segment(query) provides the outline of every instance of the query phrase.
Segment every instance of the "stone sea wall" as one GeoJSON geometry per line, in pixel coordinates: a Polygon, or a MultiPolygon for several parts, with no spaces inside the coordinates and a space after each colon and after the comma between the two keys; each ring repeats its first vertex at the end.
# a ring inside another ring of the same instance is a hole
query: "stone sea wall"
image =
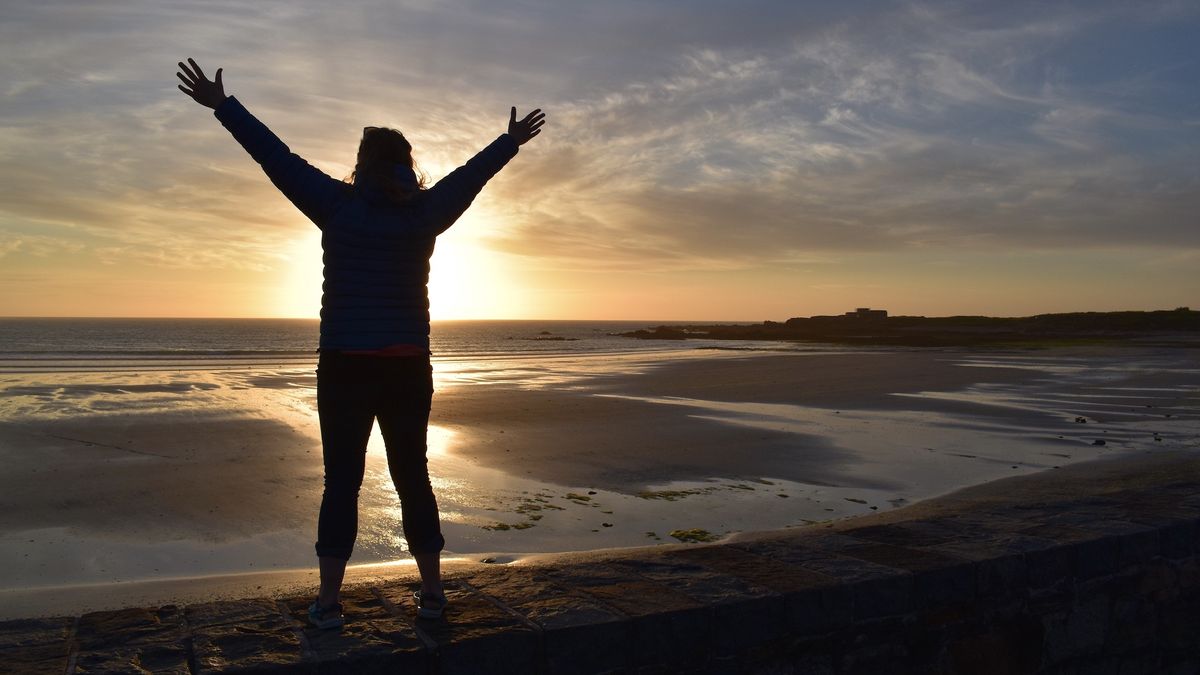
{"type": "Polygon", "coordinates": [[[874,517],[761,534],[723,543],[563,555],[516,565],[480,565],[453,572],[448,581],[452,606],[441,621],[417,620],[410,596],[416,581],[410,577],[345,590],[347,625],[342,631],[316,631],[303,621],[311,596],[255,599],[94,612],[81,615],[0,623],[0,672],[33,673],[622,673],[1072,673],[1085,674],[1200,673],[1200,461],[1184,457],[1131,476],[1129,467],[1089,473],[1071,466],[1047,476],[1010,479],[874,517]]]}

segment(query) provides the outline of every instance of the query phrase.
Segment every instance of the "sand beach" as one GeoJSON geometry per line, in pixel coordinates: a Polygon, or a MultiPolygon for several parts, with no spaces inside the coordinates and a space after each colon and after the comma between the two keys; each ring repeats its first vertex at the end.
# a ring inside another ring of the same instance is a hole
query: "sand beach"
{"type": "MultiPolygon", "coordinates": [[[[1200,354],[1193,349],[1079,347],[1041,350],[874,349],[795,352],[692,349],[672,352],[437,359],[429,457],[443,518],[448,560],[508,562],[539,554],[679,542],[679,532],[713,539],[884,512],[965,487],[1091,460],[1200,449],[1200,354]]],[[[26,617],[116,606],[256,594],[287,585],[315,584],[313,544],[322,477],[312,364],[262,363],[115,370],[10,370],[0,374],[0,448],[7,469],[0,476],[0,555],[5,615],[26,617]]],[[[360,501],[360,534],[349,579],[407,568],[408,555],[378,433],[374,435],[360,501]]]]}

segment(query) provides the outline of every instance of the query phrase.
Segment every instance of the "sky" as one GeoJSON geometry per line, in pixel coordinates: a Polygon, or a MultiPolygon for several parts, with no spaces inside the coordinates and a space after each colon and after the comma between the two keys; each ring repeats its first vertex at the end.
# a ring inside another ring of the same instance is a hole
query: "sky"
{"type": "Polygon", "coordinates": [[[320,232],[280,194],[210,112],[177,90],[176,63],[191,56],[211,75],[222,66],[225,88],[310,163],[340,180],[350,173],[363,126],[393,126],[410,138],[418,166],[436,181],[505,131],[510,106],[547,111],[547,126],[487,186],[466,215],[438,240],[430,286],[433,319],[568,319],[777,320],[876,306],[894,314],[1022,316],[1048,312],[1169,309],[1200,304],[1200,4],[1191,1],[1087,2],[854,2],[635,0],[313,2],[309,0],[68,2],[6,0],[0,22],[0,316],[316,317],[320,307],[320,232]]]}

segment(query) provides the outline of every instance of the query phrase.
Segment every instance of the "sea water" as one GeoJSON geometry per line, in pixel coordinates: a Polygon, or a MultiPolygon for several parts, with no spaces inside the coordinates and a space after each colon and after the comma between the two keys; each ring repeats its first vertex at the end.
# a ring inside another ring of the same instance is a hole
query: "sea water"
{"type": "MultiPolygon", "coordinates": [[[[122,370],[126,369],[208,367],[225,364],[244,365],[303,363],[315,361],[319,335],[319,321],[310,319],[44,318],[0,318],[0,372],[34,372],[48,370],[122,370]]],[[[721,340],[638,340],[618,334],[673,322],[651,321],[471,320],[432,322],[430,340],[434,359],[465,359],[504,356],[569,355],[665,351],[683,348],[762,349],[765,343],[721,340]]],[[[776,342],[765,347],[774,350],[785,348],[801,350],[825,349],[829,347],[776,342]]]]}

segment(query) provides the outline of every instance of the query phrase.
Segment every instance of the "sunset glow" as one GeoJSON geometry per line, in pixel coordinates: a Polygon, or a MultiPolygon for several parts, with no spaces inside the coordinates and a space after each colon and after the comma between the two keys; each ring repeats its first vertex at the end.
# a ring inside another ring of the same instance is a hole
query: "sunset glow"
{"type": "Polygon", "coordinates": [[[175,62],[190,56],[212,71],[223,66],[225,87],[307,161],[339,179],[349,174],[363,125],[395,125],[412,140],[417,161],[435,182],[504,131],[509,106],[545,108],[549,125],[485,189],[468,212],[437,244],[430,287],[432,318],[775,320],[870,306],[901,314],[1029,315],[1041,312],[1165,308],[1197,304],[1200,293],[1200,97],[1199,11],[1194,3],[874,3],[715,2],[485,3],[476,1],[377,3],[254,2],[221,7],[149,0],[112,3],[7,2],[0,42],[0,316],[317,316],[321,281],[319,233],[275,188],[211,114],[175,89],[175,62]]]}

